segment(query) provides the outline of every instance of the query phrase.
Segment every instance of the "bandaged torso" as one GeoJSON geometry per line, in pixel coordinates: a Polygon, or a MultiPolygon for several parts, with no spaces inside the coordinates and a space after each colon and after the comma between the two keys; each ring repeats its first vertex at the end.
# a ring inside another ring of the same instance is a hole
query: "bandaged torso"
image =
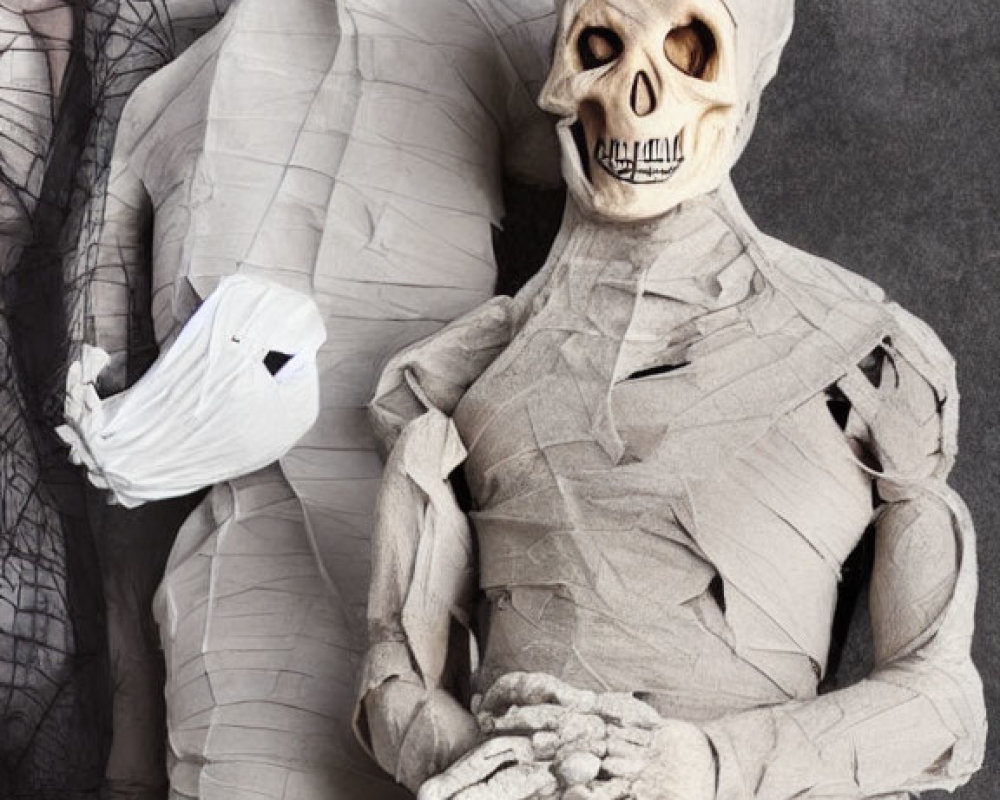
{"type": "Polygon", "coordinates": [[[520,670],[547,672],[578,686],[646,692],[662,713],[695,719],[812,695],[826,660],[840,568],[862,534],[872,514],[871,482],[828,409],[822,338],[760,271],[740,240],[709,207],[694,206],[661,233],[647,225],[598,239],[581,229],[571,238],[521,331],[465,395],[453,416],[469,454],[465,469],[476,510],[471,515],[480,547],[480,581],[492,604],[481,683],[487,685],[500,674],[520,670]]]}

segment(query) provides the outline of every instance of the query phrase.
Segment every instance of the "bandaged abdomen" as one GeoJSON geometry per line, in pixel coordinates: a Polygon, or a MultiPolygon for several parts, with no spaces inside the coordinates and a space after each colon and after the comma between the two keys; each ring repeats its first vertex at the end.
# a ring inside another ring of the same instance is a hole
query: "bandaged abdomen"
{"type": "Polygon", "coordinates": [[[470,514],[479,544],[480,583],[493,604],[480,683],[514,671],[547,672],[580,687],[642,692],[665,715],[697,720],[813,695],[825,667],[841,566],[864,532],[872,512],[871,481],[827,407],[826,385],[818,373],[788,382],[770,380],[780,365],[810,358],[811,330],[755,270],[725,260],[728,275],[693,275],[687,291],[656,284],[656,269],[612,261],[568,264],[554,274],[533,318],[462,399],[453,417],[469,453],[465,468],[476,509],[470,514]],[[772,331],[754,330],[753,319],[775,320],[772,331]],[[665,320],[673,320],[672,331],[649,329],[665,320]]]}

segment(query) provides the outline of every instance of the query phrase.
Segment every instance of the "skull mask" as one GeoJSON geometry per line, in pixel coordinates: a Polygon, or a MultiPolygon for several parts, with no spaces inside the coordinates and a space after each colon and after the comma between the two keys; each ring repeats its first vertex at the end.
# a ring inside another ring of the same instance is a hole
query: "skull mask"
{"type": "Polygon", "coordinates": [[[733,159],[734,141],[739,118],[735,55],[736,25],[723,0],[566,0],[552,68],[539,100],[543,108],[563,118],[559,125],[566,181],[576,200],[586,210],[611,220],[640,220],[662,215],[683,201],[716,189],[726,177],[733,159]]]}

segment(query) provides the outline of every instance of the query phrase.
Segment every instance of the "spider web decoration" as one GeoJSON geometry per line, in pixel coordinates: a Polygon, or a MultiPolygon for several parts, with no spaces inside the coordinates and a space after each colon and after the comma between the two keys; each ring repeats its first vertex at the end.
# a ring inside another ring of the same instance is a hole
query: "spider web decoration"
{"type": "MultiPolygon", "coordinates": [[[[229,2],[220,0],[181,4],[170,0],[49,0],[28,5],[17,1],[0,6],[0,273],[4,282],[0,308],[0,679],[0,797],[66,800],[99,796],[110,733],[108,690],[118,681],[114,667],[109,674],[101,576],[102,529],[88,523],[87,500],[79,475],[65,466],[65,455],[50,432],[61,416],[65,364],[89,333],[86,310],[94,275],[91,243],[97,238],[110,159],[118,122],[129,95],[146,76],[166,64],[221,16],[229,2]]],[[[136,363],[145,363],[151,354],[136,345],[136,363]]]]}

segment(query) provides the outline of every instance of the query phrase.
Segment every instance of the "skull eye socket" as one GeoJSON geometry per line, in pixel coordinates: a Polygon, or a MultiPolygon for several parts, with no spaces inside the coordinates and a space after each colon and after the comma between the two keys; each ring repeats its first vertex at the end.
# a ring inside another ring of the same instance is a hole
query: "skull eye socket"
{"type": "Polygon", "coordinates": [[[599,27],[588,27],[582,31],[578,39],[577,46],[581,64],[586,71],[603,66],[616,60],[623,51],[624,45],[619,35],[609,28],[599,27]]]}
{"type": "Polygon", "coordinates": [[[688,75],[703,80],[712,80],[715,76],[717,60],[717,47],[715,37],[707,25],[699,20],[694,20],[690,24],[675,28],[668,34],[664,42],[664,52],[668,60],[677,68],[688,75]]]}

